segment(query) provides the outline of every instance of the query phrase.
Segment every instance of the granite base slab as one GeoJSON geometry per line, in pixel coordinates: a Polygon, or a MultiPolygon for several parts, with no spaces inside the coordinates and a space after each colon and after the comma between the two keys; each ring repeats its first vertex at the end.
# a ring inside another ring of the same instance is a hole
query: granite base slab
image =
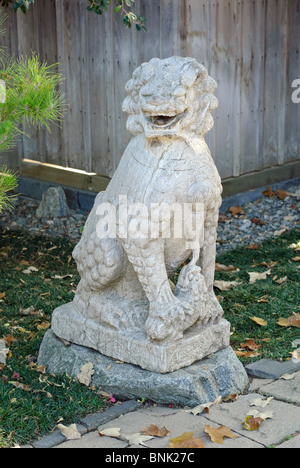
{"type": "Polygon", "coordinates": [[[92,385],[114,395],[118,400],[134,400],[144,398],[149,399],[158,404],[178,404],[191,407],[212,401],[221,395],[223,397],[234,393],[238,394],[243,392],[248,383],[248,377],[242,364],[238,359],[231,347],[227,347],[204,359],[182,369],[169,373],[161,374],[145,370],[138,366],[132,364],[120,363],[89,348],[73,344],[66,346],[50,329],[45,335],[40,350],[38,361],[40,365],[45,365],[48,372],[56,374],[67,374],[75,378],[80,372],[81,367],[88,362],[92,362],[94,371],[91,384],[92,385]]]}

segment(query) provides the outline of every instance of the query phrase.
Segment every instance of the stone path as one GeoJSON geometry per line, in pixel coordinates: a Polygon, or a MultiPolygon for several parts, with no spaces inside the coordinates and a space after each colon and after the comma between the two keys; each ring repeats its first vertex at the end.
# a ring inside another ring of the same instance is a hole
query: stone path
{"type": "Polygon", "coordinates": [[[223,402],[210,408],[209,413],[204,413],[195,416],[186,410],[190,409],[155,405],[151,406],[144,406],[136,401],[129,401],[115,405],[102,413],[91,415],[82,420],[77,427],[81,435],[80,439],[67,441],[63,435],[57,430],[26,448],[94,448],[119,449],[136,448],[163,449],[167,447],[171,439],[179,436],[186,432],[193,432],[193,437],[202,439],[206,448],[300,448],[300,370],[291,375],[291,380],[252,379],[247,394],[241,395],[235,401],[228,403],[223,402]],[[162,439],[157,437],[139,444],[138,440],[132,439],[132,434],[140,434],[143,428],[150,427],[150,423],[160,428],[165,426],[171,433],[162,439]],[[250,431],[243,429],[243,423],[250,410],[256,410],[261,413],[272,412],[272,419],[267,419],[262,422],[258,430],[250,431]],[[223,445],[212,442],[204,428],[209,425],[215,429],[223,425],[231,429],[238,438],[233,439],[225,438],[223,445]],[[99,432],[109,428],[120,428],[120,438],[100,436],[99,432]],[[265,408],[250,405],[257,399],[265,400],[269,397],[273,398],[265,408]]]}

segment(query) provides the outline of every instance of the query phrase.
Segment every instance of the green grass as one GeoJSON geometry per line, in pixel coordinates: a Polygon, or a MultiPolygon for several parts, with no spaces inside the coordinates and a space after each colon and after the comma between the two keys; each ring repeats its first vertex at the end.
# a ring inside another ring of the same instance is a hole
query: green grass
{"type": "Polygon", "coordinates": [[[40,345],[46,329],[50,324],[52,311],[61,304],[72,301],[78,278],[76,268],[70,256],[74,245],[64,240],[51,240],[41,237],[30,237],[25,234],[0,231],[0,294],[6,294],[0,302],[0,339],[12,336],[13,340],[8,345],[10,351],[5,367],[0,366],[0,447],[8,447],[14,444],[25,444],[36,438],[53,430],[59,420],[65,425],[78,422],[79,417],[106,408],[109,404],[99,393],[80,384],[66,375],[59,377],[39,372],[36,362],[40,345]],[[37,311],[42,311],[42,316],[36,315],[23,316],[19,310],[32,307],[37,311]],[[31,265],[40,271],[28,274],[22,273],[31,265]],[[53,279],[54,275],[73,275],[64,279],[53,279]],[[24,385],[18,388],[13,385],[24,385]],[[23,390],[29,387],[29,391],[23,390]]]}
{"type": "MultiPolygon", "coordinates": [[[[71,254],[74,247],[72,243],[62,239],[48,239],[44,237],[31,237],[23,233],[16,233],[0,230],[0,294],[6,293],[0,301],[0,339],[7,337],[14,338],[9,343],[10,352],[5,366],[0,366],[0,447],[8,447],[14,444],[26,444],[36,438],[53,430],[59,420],[66,425],[78,422],[79,417],[106,408],[109,403],[95,390],[85,387],[66,375],[60,377],[39,372],[36,362],[40,345],[45,332],[51,321],[51,314],[55,308],[65,303],[72,301],[79,278],[71,254]],[[42,315],[22,315],[19,310],[31,307],[36,311],[42,311],[42,315]],[[28,274],[22,272],[32,266],[39,270],[28,274]],[[55,279],[55,274],[62,277],[69,275],[64,279],[55,279]],[[22,384],[23,388],[14,386],[22,384]]],[[[228,281],[239,280],[242,284],[227,292],[215,291],[223,298],[222,303],[226,318],[231,322],[233,334],[230,341],[235,351],[248,339],[252,339],[262,347],[257,350],[261,355],[254,358],[240,358],[245,364],[260,358],[290,359],[293,341],[300,338],[299,328],[290,327],[286,328],[280,327],[277,323],[280,318],[289,318],[294,312],[300,313],[299,289],[300,275],[299,263],[292,259],[300,254],[288,246],[300,240],[300,230],[297,229],[281,237],[267,241],[255,250],[241,248],[218,256],[218,263],[236,266],[241,271],[229,273],[216,272],[216,278],[228,281]],[[277,262],[267,280],[258,281],[250,286],[248,271],[264,272],[269,268],[256,265],[262,262],[277,262]],[[259,326],[250,319],[255,316],[262,318],[269,324],[265,327],[259,326]],[[287,280],[280,285],[272,279],[276,276],[280,278],[287,276],[287,280]],[[269,302],[265,303],[257,302],[263,297],[269,302]]]]}
{"type": "Polygon", "coordinates": [[[241,248],[218,256],[218,263],[236,266],[241,271],[229,273],[216,272],[216,278],[228,281],[239,280],[242,284],[227,292],[215,291],[224,298],[221,303],[225,313],[225,318],[229,320],[232,326],[233,334],[231,338],[231,344],[235,350],[239,350],[244,342],[248,339],[254,339],[261,347],[257,351],[260,355],[254,359],[242,357],[243,363],[248,363],[258,359],[267,358],[281,360],[290,359],[294,341],[300,338],[300,328],[292,327],[284,328],[276,324],[280,318],[289,318],[294,313],[300,314],[300,263],[292,259],[299,256],[299,252],[289,246],[300,241],[300,230],[296,229],[278,238],[269,240],[258,246],[258,250],[252,250],[241,248]],[[264,272],[270,268],[266,266],[256,266],[264,262],[268,263],[278,262],[272,269],[271,273],[266,280],[260,280],[250,285],[248,272],[264,272]],[[255,316],[263,319],[269,324],[265,327],[260,326],[251,320],[255,316]],[[273,278],[277,276],[276,280],[287,277],[285,282],[278,284],[273,278]],[[262,297],[268,303],[258,302],[262,297]]]}

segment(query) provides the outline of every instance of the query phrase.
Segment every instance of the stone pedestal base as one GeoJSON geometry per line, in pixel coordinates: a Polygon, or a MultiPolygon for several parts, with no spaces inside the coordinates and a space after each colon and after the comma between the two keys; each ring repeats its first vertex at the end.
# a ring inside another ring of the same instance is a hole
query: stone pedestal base
{"type": "Polygon", "coordinates": [[[169,344],[162,344],[149,341],[145,332],[138,330],[116,330],[104,327],[90,319],[85,319],[74,310],[73,304],[69,303],[55,310],[52,319],[52,331],[60,338],[76,344],[91,348],[105,355],[118,360],[137,365],[146,370],[159,373],[168,373],[190,365],[223,348],[229,346],[230,336],[230,323],[223,319],[217,324],[205,327],[196,325],[185,332],[183,339],[169,344]]]}
{"type": "Polygon", "coordinates": [[[236,356],[231,347],[227,347],[217,352],[212,356],[197,362],[192,365],[171,373],[161,374],[144,370],[137,366],[130,364],[120,364],[112,359],[102,355],[98,352],[88,348],[76,345],[65,346],[62,341],[55,336],[50,329],[46,334],[40,349],[38,364],[47,366],[47,371],[56,374],[67,374],[75,378],[80,372],[81,367],[88,362],[93,363],[94,373],[91,384],[92,385],[114,395],[118,400],[139,399],[143,397],[159,404],[179,404],[191,407],[213,401],[220,396],[225,397],[231,394],[239,394],[244,390],[248,382],[248,378],[243,366],[236,356]]]}

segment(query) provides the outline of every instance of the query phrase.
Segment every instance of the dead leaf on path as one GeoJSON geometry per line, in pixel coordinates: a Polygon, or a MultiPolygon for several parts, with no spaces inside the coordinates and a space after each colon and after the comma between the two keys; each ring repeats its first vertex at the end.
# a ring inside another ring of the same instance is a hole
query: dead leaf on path
{"type": "Polygon", "coordinates": [[[124,435],[124,437],[129,443],[129,445],[140,445],[145,446],[145,442],[150,440],[154,438],[155,437],[150,436],[146,436],[139,433],[135,433],[135,434],[124,435]]]}
{"type": "Polygon", "coordinates": [[[232,402],[237,401],[238,397],[238,395],[236,394],[231,394],[229,395],[223,399],[223,402],[227,403],[231,403],[232,402]]]}
{"type": "Polygon", "coordinates": [[[81,439],[81,436],[79,432],[78,431],[76,424],[73,424],[67,427],[62,424],[58,424],[57,427],[63,436],[66,437],[67,440],[77,440],[81,439]]]}
{"type": "Polygon", "coordinates": [[[260,418],[264,421],[268,419],[273,419],[274,415],[274,413],[273,411],[259,412],[258,410],[252,409],[248,412],[247,416],[249,416],[255,418],[260,418]]]}
{"type": "Polygon", "coordinates": [[[252,284],[259,280],[266,280],[267,278],[271,273],[271,269],[265,272],[261,273],[257,272],[248,272],[250,279],[249,283],[252,284]]]}
{"type": "Polygon", "coordinates": [[[294,313],[293,314],[293,315],[287,319],[281,317],[277,323],[277,324],[283,327],[293,327],[300,328],[300,314],[294,313]]]}
{"type": "Polygon", "coordinates": [[[208,415],[209,411],[209,408],[213,406],[217,406],[222,400],[222,396],[219,396],[214,402],[210,402],[203,404],[198,405],[195,407],[191,409],[185,410],[187,413],[191,413],[195,415],[194,416],[201,414],[202,414],[205,410],[208,415]]]}
{"type": "Polygon", "coordinates": [[[235,281],[230,281],[216,280],[218,281],[214,281],[214,287],[222,291],[227,291],[242,284],[241,282],[235,281]]]}
{"type": "Polygon", "coordinates": [[[224,437],[230,438],[232,439],[239,438],[239,436],[235,435],[228,427],[224,426],[224,425],[218,428],[214,428],[209,425],[205,427],[205,431],[210,437],[213,443],[224,444],[224,437]]]}
{"type": "Polygon", "coordinates": [[[182,435],[173,439],[171,439],[169,444],[166,448],[205,448],[204,443],[200,438],[195,438],[193,437],[193,433],[187,433],[187,432],[182,435]]]}
{"type": "Polygon", "coordinates": [[[146,428],[142,429],[141,433],[143,434],[141,435],[148,435],[150,436],[163,438],[167,436],[170,432],[168,428],[165,426],[159,429],[158,427],[152,424],[150,424],[150,426],[146,428]]]}
{"type": "Polygon", "coordinates": [[[252,416],[247,416],[243,424],[243,428],[248,431],[251,431],[258,430],[260,426],[260,424],[265,420],[260,417],[255,418],[252,416]]]}
{"type": "Polygon", "coordinates": [[[251,320],[257,324],[261,326],[268,326],[268,324],[265,320],[258,317],[252,317],[251,320]]]}
{"type": "Polygon", "coordinates": [[[88,363],[81,367],[81,371],[80,374],[77,375],[77,379],[78,379],[80,383],[88,387],[90,385],[92,377],[94,374],[93,364],[90,362],[88,362],[88,363]]]}
{"type": "Polygon", "coordinates": [[[266,399],[264,399],[258,398],[253,400],[250,402],[250,406],[255,406],[259,407],[264,408],[270,404],[270,403],[274,398],[275,397],[270,397],[266,399]]]}
{"type": "Polygon", "coordinates": [[[104,436],[115,438],[119,438],[121,433],[121,428],[106,428],[108,429],[100,430],[98,429],[99,434],[101,437],[104,436]]]}
{"type": "MultiPolygon", "coordinates": [[[[296,377],[297,373],[298,372],[291,374],[285,374],[280,377],[280,379],[285,380],[287,381],[292,380],[296,377]]],[[[296,353],[298,355],[297,351],[294,351],[294,353],[296,353]]],[[[299,360],[299,357],[298,358],[299,360]]]]}

